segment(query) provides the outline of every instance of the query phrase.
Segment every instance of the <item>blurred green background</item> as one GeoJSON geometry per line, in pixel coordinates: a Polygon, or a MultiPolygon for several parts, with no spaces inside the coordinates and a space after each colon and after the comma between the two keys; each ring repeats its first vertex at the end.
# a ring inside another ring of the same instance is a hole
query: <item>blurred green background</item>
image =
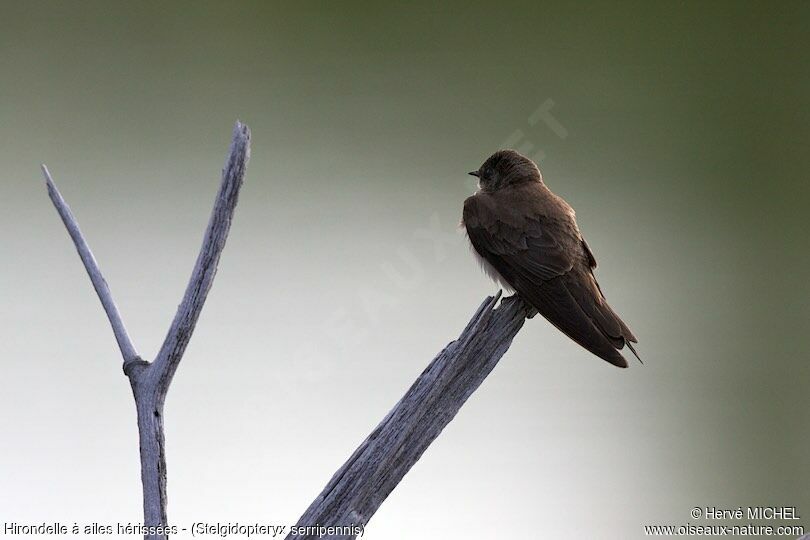
{"type": "Polygon", "coordinates": [[[232,2],[0,2],[0,283],[1,359],[5,383],[0,399],[0,503],[5,521],[137,522],[141,515],[134,409],[112,334],[67,236],[46,197],[37,166],[45,161],[84,229],[142,354],[150,358],[161,343],[196,256],[234,121],[239,118],[253,129],[253,156],[219,275],[166,405],[170,519],[187,527],[193,520],[292,523],[442,346],[457,335],[484,296],[497,290],[477,268],[457,227],[463,199],[474,190],[465,174],[504,144],[538,157],[547,184],[576,208],[580,226],[600,262],[597,276],[609,300],[638,336],[645,365],[617,371],[581,350],[539,318],[528,322],[499,366],[373,518],[366,532],[369,538],[643,537],[643,524],[709,524],[689,517],[692,506],[794,505],[810,532],[810,454],[808,230],[810,113],[810,7],[807,2],[415,3],[404,4],[232,2]],[[537,120],[539,108],[549,111],[555,121],[537,120]]]}

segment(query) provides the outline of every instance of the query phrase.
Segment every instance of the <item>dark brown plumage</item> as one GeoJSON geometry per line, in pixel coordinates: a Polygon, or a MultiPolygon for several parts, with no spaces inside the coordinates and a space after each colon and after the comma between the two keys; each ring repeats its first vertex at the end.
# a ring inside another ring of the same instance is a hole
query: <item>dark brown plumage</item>
{"type": "Polygon", "coordinates": [[[502,150],[489,157],[479,170],[469,173],[479,178],[480,190],[464,202],[463,220],[469,239],[482,264],[489,275],[514,291],[561,331],[588,350],[616,366],[627,367],[627,362],[619,351],[626,345],[638,356],[632,346],[638,340],[607,303],[593,274],[597,262],[577,227],[574,210],[561,198],[552,193],[544,184],[539,169],[531,160],[511,150],[502,150]]]}

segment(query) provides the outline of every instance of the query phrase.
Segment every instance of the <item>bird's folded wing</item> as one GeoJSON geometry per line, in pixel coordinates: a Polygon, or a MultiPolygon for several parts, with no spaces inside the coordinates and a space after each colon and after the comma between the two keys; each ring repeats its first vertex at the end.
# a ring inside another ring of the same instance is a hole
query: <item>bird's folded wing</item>
{"type": "Polygon", "coordinates": [[[537,213],[519,214],[513,211],[505,218],[502,211],[480,196],[475,196],[465,200],[463,219],[470,241],[479,253],[486,258],[486,253],[503,257],[519,257],[513,262],[520,263],[532,275],[547,280],[565,273],[571,270],[574,262],[571,254],[566,252],[561,242],[563,224],[537,213]]]}
{"type": "Polygon", "coordinates": [[[548,320],[572,339],[590,351],[617,366],[626,367],[626,361],[616,349],[624,346],[623,325],[604,300],[588,268],[586,275],[575,258],[582,255],[571,248],[582,240],[572,237],[569,224],[539,213],[525,212],[521,215],[505,214],[491,202],[478,195],[465,200],[463,219],[470,241],[478,253],[491,264],[516,291],[548,320]]]}

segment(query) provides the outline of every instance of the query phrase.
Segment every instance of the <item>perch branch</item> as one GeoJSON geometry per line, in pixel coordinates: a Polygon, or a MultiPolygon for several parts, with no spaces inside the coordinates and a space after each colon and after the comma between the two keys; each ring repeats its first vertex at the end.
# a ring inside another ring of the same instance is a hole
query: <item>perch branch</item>
{"type": "Polygon", "coordinates": [[[125,364],[139,358],[136,350],[128,334],[120,314],[105,280],[90,248],[83,236],[78,224],[69,207],[61,195],[54,183],[47,167],[43,163],[41,167],[47,186],[48,194],[70,235],[100,300],[109,320],[123,357],[125,364]]]}
{"type": "MultiPolygon", "coordinates": [[[[496,307],[500,294],[485,300],[459,337],[440,352],[395,406],[338,471],[298,521],[298,527],[332,526],[341,527],[364,526],[423,453],[493,369],[508,348],[528,316],[535,313],[517,297],[506,298],[496,307]]],[[[356,534],[328,534],[320,537],[315,530],[302,534],[288,535],[287,540],[334,539],[356,538],[356,534]]]]}

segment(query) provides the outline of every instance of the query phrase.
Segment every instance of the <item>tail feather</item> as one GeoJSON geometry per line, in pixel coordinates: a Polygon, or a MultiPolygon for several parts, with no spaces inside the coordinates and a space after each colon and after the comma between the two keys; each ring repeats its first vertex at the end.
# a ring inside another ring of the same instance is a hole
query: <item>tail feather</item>
{"type": "Polygon", "coordinates": [[[525,291],[521,294],[550,322],[573,340],[594,354],[618,367],[627,367],[628,363],[620,351],[626,344],[640,362],[639,355],[631,344],[636,338],[621,319],[613,311],[603,297],[591,275],[586,276],[573,272],[550,280],[537,287],[518,287],[525,291]]]}
{"type": "Polygon", "coordinates": [[[621,354],[613,342],[598,328],[572,295],[560,277],[545,283],[541,286],[529,289],[522,295],[542,315],[556,327],[573,340],[594,354],[618,367],[628,367],[627,361],[621,354]]]}
{"type": "MultiPolygon", "coordinates": [[[[640,363],[644,363],[642,359],[640,357],[633,345],[631,341],[632,340],[627,340],[626,343],[625,343],[640,363]]],[[[632,341],[636,341],[635,339],[632,341]]]]}
{"type": "Polygon", "coordinates": [[[595,324],[616,349],[622,349],[626,344],[637,359],[642,362],[632,343],[637,343],[637,339],[627,326],[608,304],[601,290],[592,273],[588,271],[577,274],[576,271],[570,275],[565,284],[584,312],[593,320],[595,324]]]}

